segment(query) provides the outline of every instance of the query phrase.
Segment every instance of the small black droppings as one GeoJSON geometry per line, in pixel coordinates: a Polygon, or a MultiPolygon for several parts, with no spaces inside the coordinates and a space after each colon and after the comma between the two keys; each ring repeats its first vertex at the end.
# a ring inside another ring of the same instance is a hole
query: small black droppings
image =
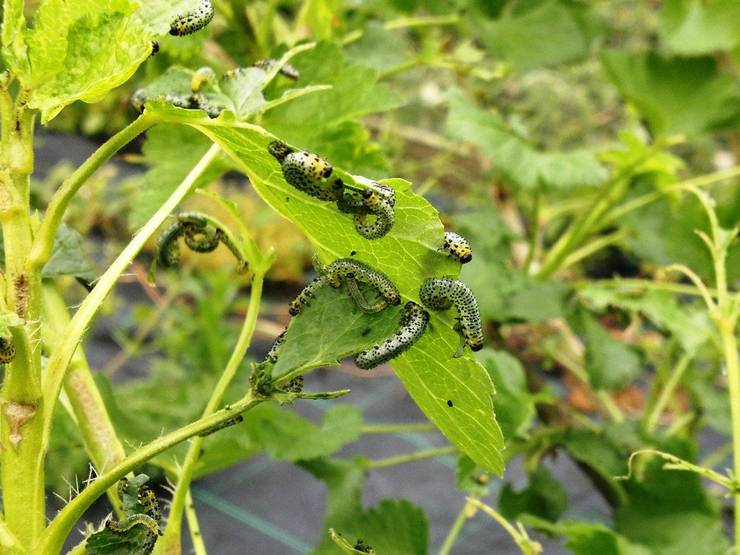
{"type": "Polygon", "coordinates": [[[290,198],[291,197],[286,196],[285,199],[286,202],[289,202],[290,198]]]}
{"type": "Polygon", "coordinates": [[[366,336],[372,331],[370,327],[366,328],[362,331],[361,336],[364,337],[366,336]]]}
{"type": "Polygon", "coordinates": [[[350,253],[350,256],[354,256],[358,253],[354,250],[353,249],[350,253]]]}
{"type": "Polygon", "coordinates": [[[453,407],[453,403],[452,400],[447,400],[447,403],[448,407],[453,407]]]}

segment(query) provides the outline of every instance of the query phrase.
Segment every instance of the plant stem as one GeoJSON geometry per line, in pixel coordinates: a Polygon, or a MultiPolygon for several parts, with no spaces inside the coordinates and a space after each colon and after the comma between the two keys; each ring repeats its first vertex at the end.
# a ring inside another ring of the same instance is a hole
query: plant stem
{"type": "MultiPolygon", "coordinates": [[[[71,408],[87,452],[99,475],[125,458],[125,450],[115,431],[106,407],[95,382],[82,348],[78,347],[71,361],[64,383],[64,389],[70,402],[71,408]]],[[[44,342],[49,351],[53,351],[60,343],[62,335],[70,320],[69,313],[62,297],[54,284],[43,284],[43,336],[44,342]]],[[[122,515],[121,502],[115,486],[106,492],[117,514],[122,515]]]]}
{"type": "Polygon", "coordinates": [[[433,458],[454,453],[458,450],[453,446],[446,446],[448,447],[435,448],[387,458],[367,461],[366,468],[371,469],[383,468],[430,458],[433,458]]]}
{"type": "Polygon", "coordinates": [[[197,180],[215,158],[220,150],[217,145],[212,145],[206,153],[166,201],[133,238],[102,276],[92,291],[85,299],[65,330],[62,341],[49,360],[43,385],[43,401],[49,408],[44,415],[44,434],[43,441],[44,451],[48,443],[51,426],[51,409],[56,401],[70,361],[82,338],[103,302],[115,285],[120,276],[168,216],[191,191],[197,180]]]}
{"type": "Polygon", "coordinates": [[[105,490],[112,486],[122,477],[160,453],[190,438],[206,431],[252,408],[267,399],[255,397],[250,390],[242,399],[209,416],[198,420],[161,437],[138,449],[90,484],[57,514],[42,535],[34,553],[59,553],[67,536],[84,513],[105,490]]]}
{"type": "Polygon", "coordinates": [[[202,535],[199,523],[195,509],[191,491],[188,489],[186,499],[185,512],[193,548],[194,555],[207,555],[206,547],[202,535]]]}
{"type": "Polygon", "coordinates": [[[523,271],[528,274],[539,244],[540,230],[540,223],[542,191],[538,188],[535,192],[534,205],[530,224],[531,228],[527,254],[523,266],[523,271]]]}
{"type": "MultiPolygon", "coordinates": [[[[732,434],[734,469],[735,480],[740,479],[740,366],[738,362],[738,348],[737,341],[734,331],[736,320],[728,319],[718,321],[722,343],[722,347],[725,360],[729,387],[732,424],[732,434]]],[[[740,549],[740,490],[736,489],[733,494],[735,503],[734,510],[735,540],[736,549],[740,549]]]]}
{"type": "Polygon", "coordinates": [[[472,504],[472,506],[481,510],[501,525],[504,529],[513,539],[521,551],[523,555],[536,555],[542,551],[541,545],[537,542],[530,539],[527,534],[523,526],[519,523],[519,531],[500,514],[488,505],[474,498],[468,498],[468,502],[472,504]]]}
{"type": "MultiPolygon", "coordinates": [[[[667,282],[658,282],[649,280],[632,278],[613,278],[615,279],[592,280],[587,280],[577,281],[572,283],[576,289],[586,289],[593,286],[632,289],[662,290],[684,295],[702,296],[701,291],[692,285],[667,282]]],[[[712,298],[717,296],[717,292],[715,288],[707,289],[712,298]]]]}
{"type": "MultiPolygon", "coordinates": [[[[221,403],[226,392],[243,360],[251,342],[259,313],[265,272],[269,267],[269,262],[255,269],[249,304],[243,325],[235,347],[227,364],[217,383],[203,412],[202,417],[206,417],[212,414],[221,403]]],[[[171,504],[166,528],[163,537],[160,541],[162,553],[179,553],[181,549],[181,533],[183,512],[185,508],[195,466],[199,458],[202,445],[205,438],[201,437],[195,437],[190,444],[180,472],[171,504]]]]}
{"type": "Polygon", "coordinates": [[[436,426],[430,423],[418,423],[416,424],[379,424],[362,426],[361,433],[364,434],[402,433],[411,432],[432,432],[437,430],[436,426]]]}
{"type": "Polygon", "coordinates": [[[657,425],[658,421],[664,410],[675,389],[679,383],[691,359],[690,354],[684,353],[679,360],[665,384],[655,404],[652,408],[646,421],[646,429],[650,434],[654,431],[657,425]]]}
{"type": "Polygon", "coordinates": [[[619,230],[611,234],[595,238],[579,248],[572,251],[563,261],[559,269],[562,270],[571,266],[600,250],[610,245],[620,242],[627,235],[623,230],[619,230]]]}
{"type": "Polygon", "coordinates": [[[13,105],[6,90],[2,92],[3,127],[0,151],[0,220],[4,244],[6,296],[4,304],[19,317],[22,324],[11,327],[12,339],[16,352],[12,362],[6,365],[2,388],[0,439],[2,458],[1,469],[3,501],[6,527],[27,550],[42,532],[45,521],[44,474],[41,462],[43,414],[46,408],[42,402],[40,349],[36,348],[39,330],[40,288],[40,273],[27,270],[26,262],[32,239],[32,223],[30,215],[30,178],[34,165],[33,144],[35,113],[26,108],[27,92],[22,90],[13,105]]]}
{"type": "Polygon", "coordinates": [[[103,144],[80,166],[68,177],[52,197],[48,206],[41,226],[36,236],[30,254],[28,263],[31,268],[40,269],[48,261],[51,256],[57,231],[66,210],[74,196],[91,175],[123,147],[158,121],[158,116],[146,112],[103,144]]]}
{"type": "Polygon", "coordinates": [[[449,555],[462,530],[465,523],[470,517],[471,510],[473,506],[469,499],[462,507],[455,520],[439,551],[439,555],[449,555]]]}

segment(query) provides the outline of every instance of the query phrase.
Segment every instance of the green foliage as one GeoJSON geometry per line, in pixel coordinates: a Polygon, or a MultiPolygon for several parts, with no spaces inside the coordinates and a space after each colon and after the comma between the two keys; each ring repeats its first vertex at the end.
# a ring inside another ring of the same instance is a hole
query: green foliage
{"type": "Polygon", "coordinates": [[[320,426],[316,426],[292,411],[281,409],[274,405],[263,405],[250,412],[245,418],[247,433],[254,444],[268,451],[274,458],[293,462],[330,456],[337,451],[345,444],[354,441],[359,437],[362,418],[360,411],[356,407],[348,405],[337,405],[327,410],[320,426]]]}
{"type": "Polygon", "coordinates": [[[529,477],[529,482],[526,488],[516,491],[510,483],[505,484],[499,495],[499,506],[504,517],[508,519],[520,519],[521,515],[528,514],[553,522],[557,521],[567,507],[566,493],[561,483],[553,477],[545,465],[537,468],[529,477]]]}
{"type": "Polygon", "coordinates": [[[652,131],[657,135],[683,134],[694,135],[734,127],[740,120],[740,98],[735,81],[731,76],[720,73],[714,60],[708,57],[692,58],[668,58],[652,52],[634,53],[613,50],[604,52],[602,59],[605,70],[625,98],[632,102],[647,120],[652,131]]]}
{"type": "Polygon", "coordinates": [[[681,55],[701,55],[723,50],[733,50],[740,42],[740,5],[732,0],[717,0],[710,2],[695,2],[691,0],[667,0],[662,11],[660,34],[661,42],[670,52],[681,55]]]}
{"type": "Polygon", "coordinates": [[[457,139],[474,143],[493,164],[496,172],[513,185],[530,191],[541,187],[559,189],[594,186],[602,182],[606,177],[605,171],[591,152],[584,150],[568,152],[541,152],[531,145],[526,138],[519,135],[496,113],[479,109],[470,103],[460,91],[455,90],[449,93],[450,109],[446,125],[448,134],[457,139]]]}

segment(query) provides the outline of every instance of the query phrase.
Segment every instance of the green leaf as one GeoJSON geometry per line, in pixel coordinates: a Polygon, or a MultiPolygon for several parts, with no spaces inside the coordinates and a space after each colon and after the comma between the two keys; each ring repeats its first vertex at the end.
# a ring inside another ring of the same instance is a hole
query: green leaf
{"type": "Polygon", "coordinates": [[[371,66],[380,72],[392,69],[407,63],[410,59],[409,52],[410,46],[402,33],[386,29],[382,24],[371,20],[363,29],[362,37],[348,45],[345,51],[348,57],[355,62],[371,66]]]}
{"type": "Polygon", "coordinates": [[[529,475],[529,482],[526,488],[516,492],[510,483],[504,484],[499,496],[499,507],[503,516],[510,520],[520,519],[522,514],[530,514],[552,522],[556,521],[564,512],[567,507],[567,499],[565,490],[560,482],[554,478],[546,466],[540,465],[534,472],[529,475]]]}
{"type": "Polygon", "coordinates": [[[667,135],[679,133],[694,135],[734,127],[740,120],[740,96],[735,79],[718,71],[716,62],[712,57],[694,58],[666,58],[653,52],[635,53],[614,50],[602,53],[602,62],[607,74],[625,98],[632,103],[647,120],[653,133],[657,135],[667,135]]]}
{"type": "Polygon", "coordinates": [[[591,37],[584,20],[586,16],[582,7],[575,3],[569,3],[556,0],[539,1],[517,4],[518,9],[507,10],[506,14],[495,20],[488,20],[475,14],[471,20],[473,27],[478,29],[480,40],[493,51],[493,54],[510,62],[521,70],[543,66],[551,66],[574,61],[584,58],[588,52],[591,37]]]}
{"type": "Polygon", "coordinates": [[[362,513],[361,497],[363,488],[367,477],[367,473],[364,459],[359,458],[352,460],[315,459],[308,461],[302,461],[298,464],[315,477],[325,482],[327,491],[326,514],[323,529],[322,540],[313,553],[317,555],[336,555],[336,549],[328,533],[329,528],[343,528],[352,524],[362,513]]]}
{"type": "Polygon", "coordinates": [[[42,123],[48,122],[66,106],[77,100],[88,102],[99,101],[112,89],[127,81],[139,66],[151,53],[151,35],[133,14],[137,5],[130,0],[47,0],[39,7],[33,27],[27,34],[31,72],[29,86],[33,90],[28,104],[42,113],[42,123]]]}
{"type": "MultiPolygon", "coordinates": [[[[367,348],[393,334],[397,329],[402,307],[389,307],[382,311],[374,314],[367,314],[360,310],[344,288],[337,289],[327,286],[318,292],[309,305],[303,309],[299,315],[292,318],[283,344],[280,348],[278,360],[272,369],[272,376],[277,379],[298,369],[311,369],[324,366],[337,366],[340,360],[367,348]]],[[[362,288],[366,298],[370,298],[371,291],[362,288]]]]}
{"type": "Polygon", "coordinates": [[[363,144],[355,145],[351,140],[358,138],[356,119],[367,114],[391,110],[403,104],[401,97],[384,84],[378,83],[378,71],[367,65],[353,64],[348,62],[343,51],[337,44],[321,43],[316,48],[298,54],[290,62],[301,72],[296,86],[331,85],[332,89],[317,92],[294,100],[271,110],[262,117],[261,123],[266,129],[290,143],[318,152],[338,166],[361,172],[368,165],[367,156],[370,151],[378,158],[378,148],[370,143],[370,138],[366,135],[363,144]],[[345,135],[348,123],[353,123],[351,136],[345,135]]]}
{"type": "Polygon", "coordinates": [[[456,487],[462,491],[474,496],[483,497],[489,494],[490,490],[487,484],[487,478],[480,479],[484,476],[480,471],[474,461],[466,455],[463,454],[458,457],[456,469],[456,475],[455,479],[456,487]]]}
{"type": "Polygon", "coordinates": [[[662,8],[660,35],[661,41],[667,50],[675,54],[690,55],[706,54],[722,50],[733,50],[740,42],[740,4],[735,0],[713,0],[705,3],[693,0],[667,0],[662,8]]]}
{"type": "Polygon", "coordinates": [[[541,186],[557,189],[567,189],[575,187],[589,187],[599,185],[606,177],[606,171],[599,163],[591,152],[583,150],[576,150],[568,152],[541,152],[515,133],[498,114],[475,107],[463,95],[459,90],[454,90],[449,93],[450,110],[446,125],[447,133],[458,140],[471,142],[480,148],[482,152],[492,163],[495,171],[511,184],[531,191],[541,186]]]}
{"type": "Polygon", "coordinates": [[[548,533],[563,536],[568,540],[564,544],[576,555],[651,555],[651,550],[646,547],[632,543],[623,536],[610,529],[605,525],[598,523],[571,521],[564,521],[552,523],[542,519],[526,516],[522,518],[524,524],[548,533]]]}
{"type": "Polygon", "coordinates": [[[369,509],[347,526],[337,528],[343,535],[351,539],[357,538],[367,545],[375,549],[378,554],[389,555],[428,555],[428,543],[429,527],[427,518],[423,510],[406,500],[383,500],[377,505],[369,509]]]}
{"type": "Polygon", "coordinates": [[[591,282],[578,291],[579,297],[588,303],[590,307],[597,311],[603,311],[610,307],[616,307],[629,311],[638,311],[648,318],[652,323],[673,335],[687,353],[694,353],[709,340],[712,334],[712,327],[706,311],[688,303],[679,301],[679,295],[669,291],[660,291],[626,287],[622,288],[596,282],[591,282]]]}
{"type": "MultiPolygon", "coordinates": [[[[460,266],[439,251],[443,241],[443,228],[436,211],[428,202],[413,193],[408,182],[400,179],[383,180],[396,192],[396,223],[389,235],[377,240],[367,240],[356,233],[351,218],[341,213],[331,204],[311,198],[287,184],[282,177],[279,164],[267,151],[267,146],[274,138],[259,127],[242,123],[229,125],[223,117],[216,120],[186,120],[222,147],[249,178],[256,192],[275,210],[298,226],[316,247],[323,260],[347,257],[354,251],[356,259],[387,275],[395,283],[404,299],[418,301],[419,286],[430,276],[457,275],[460,266]]],[[[454,311],[445,314],[435,313],[424,337],[406,353],[393,362],[393,366],[410,394],[425,413],[455,445],[471,456],[483,469],[501,474],[503,463],[499,450],[504,442],[495,419],[491,398],[494,386],[484,368],[468,355],[455,359],[451,358],[459,343],[459,334],[453,330],[454,311]]],[[[335,174],[348,182],[356,182],[354,177],[335,166],[335,174]]]]}
{"type": "Polygon", "coordinates": [[[584,336],[586,345],[585,359],[586,367],[591,384],[597,390],[610,390],[621,389],[630,383],[639,375],[641,368],[641,360],[637,352],[624,343],[612,337],[604,327],[592,316],[586,310],[581,310],[573,319],[574,328],[584,336]]]}
{"type": "Polygon", "coordinates": [[[26,83],[29,71],[29,64],[27,56],[27,48],[24,33],[26,29],[24,13],[24,0],[3,0],[2,43],[2,56],[6,66],[19,78],[22,83],[26,83]]]}
{"type": "Polygon", "coordinates": [[[43,269],[42,273],[43,277],[48,278],[69,275],[80,278],[90,283],[96,278],[92,265],[85,255],[83,239],[78,232],[62,224],[57,234],[51,257],[43,269]]]}
{"type": "Polygon", "coordinates": [[[361,411],[355,406],[339,404],[331,407],[324,415],[324,419],[320,426],[316,426],[296,413],[270,404],[265,404],[254,409],[245,414],[246,425],[250,438],[258,445],[264,448],[274,457],[281,460],[295,461],[315,459],[333,454],[346,444],[356,440],[359,436],[362,423],[361,411]]]}
{"type": "Polygon", "coordinates": [[[504,435],[508,439],[524,436],[531,426],[536,413],[535,406],[535,398],[528,392],[523,368],[518,359],[505,352],[486,349],[479,354],[478,358],[488,371],[492,380],[496,385],[496,394],[494,398],[494,407],[504,435]]]}

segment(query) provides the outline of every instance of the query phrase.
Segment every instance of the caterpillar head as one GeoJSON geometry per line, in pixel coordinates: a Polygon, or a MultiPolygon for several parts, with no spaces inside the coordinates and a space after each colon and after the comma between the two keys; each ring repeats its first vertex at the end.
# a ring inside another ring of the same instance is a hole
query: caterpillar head
{"type": "Polygon", "coordinates": [[[268,151],[278,162],[282,163],[287,156],[295,151],[290,147],[286,144],[280,141],[272,141],[268,146],[268,151]]]}

